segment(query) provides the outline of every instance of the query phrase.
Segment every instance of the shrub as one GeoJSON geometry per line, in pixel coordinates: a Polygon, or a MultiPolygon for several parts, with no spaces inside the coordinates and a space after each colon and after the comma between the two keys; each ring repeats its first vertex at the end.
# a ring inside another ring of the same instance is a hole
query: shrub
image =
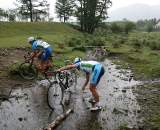
{"type": "Polygon", "coordinates": [[[113,22],[112,24],[111,22],[110,28],[113,33],[118,33],[122,32],[122,27],[115,22],[113,22]]]}
{"type": "Polygon", "coordinates": [[[134,38],[130,40],[130,44],[136,49],[140,49],[142,46],[142,40],[135,38],[134,38]]]}
{"type": "Polygon", "coordinates": [[[152,40],[151,42],[150,40],[149,47],[153,50],[160,50],[160,42],[159,44],[156,40],[152,40]]]}
{"type": "Polygon", "coordinates": [[[116,40],[113,42],[112,43],[113,48],[119,48],[121,45],[118,40],[116,40]]]}
{"type": "Polygon", "coordinates": [[[95,37],[93,36],[87,39],[86,40],[86,44],[90,46],[104,46],[105,44],[105,39],[104,39],[101,37],[95,37]]]}
{"type": "Polygon", "coordinates": [[[69,47],[73,47],[80,46],[82,43],[83,42],[80,37],[71,37],[73,38],[69,39],[67,43],[69,47]]]}

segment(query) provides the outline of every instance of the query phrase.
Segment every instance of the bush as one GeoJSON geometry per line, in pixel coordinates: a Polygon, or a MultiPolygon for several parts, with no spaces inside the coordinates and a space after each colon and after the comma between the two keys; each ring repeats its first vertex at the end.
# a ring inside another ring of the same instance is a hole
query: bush
{"type": "Polygon", "coordinates": [[[121,47],[121,45],[118,40],[116,40],[113,42],[112,43],[113,48],[117,48],[121,47]]]}
{"type": "Polygon", "coordinates": [[[74,47],[82,45],[83,41],[82,40],[80,37],[71,37],[73,38],[69,39],[67,43],[69,47],[74,47]]]}
{"type": "Polygon", "coordinates": [[[113,22],[112,24],[111,22],[110,28],[113,33],[118,33],[122,32],[123,28],[122,30],[122,27],[115,22],[113,22]]]}
{"type": "Polygon", "coordinates": [[[94,46],[104,46],[106,41],[104,41],[106,40],[101,37],[96,37],[92,36],[92,37],[87,38],[85,43],[87,44],[85,45],[94,46]]]}
{"type": "Polygon", "coordinates": [[[160,50],[160,43],[159,43],[155,40],[153,40],[149,42],[149,47],[153,50],[160,50]]]}
{"type": "Polygon", "coordinates": [[[19,73],[19,67],[21,63],[17,61],[16,62],[8,66],[8,73],[11,75],[18,75],[19,73]]]}
{"type": "Polygon", "coordinates": [[[130,40],[130,44],[133,45],[134,48],[136,49],[140,49],[142,46],[142,40],[135,38],[134,38],[130,40]]]}

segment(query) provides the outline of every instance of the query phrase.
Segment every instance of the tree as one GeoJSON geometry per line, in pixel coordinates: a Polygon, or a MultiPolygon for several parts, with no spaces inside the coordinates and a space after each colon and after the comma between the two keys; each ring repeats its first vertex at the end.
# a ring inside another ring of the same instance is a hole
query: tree
{"type": "Polygon", "coordinates": [[[148,23],[146,26],[146,31],[148,32],[152,32],[154,28],[153,25],[154,24],[148,23]]]}
{"type": "Polygon", "coordinates": [[[128,33],[128,32],[136,28],[136,26],[133,22],[127,21],[125,21],[124,26],[124,31],[127,35],[128,33]]]}
{"type": "Polygon", "coordinates": [[[117,33],[122,32],[122,27],[115,22],[113,22],[112,24],[111,22],[110,28],[113,33],[117,33]]]}
{"type": "Polygon", "coordinates": [[[57,0],[56,5],[56,11],[57,15],[61,22],[63,18],[63,22],[65,23],[69,18],[69,17],[73,15],[73,11],[74,11],[75,4],[74,0],[57,0]]]}
{"type": "Polygon", "coordinates": [[[8,15],[8,21],[15,21],[16,19],[17,10],[13,9],[10,9],[6,11],[8,15]]]}
{"type": "Polygon", "coordinates": [[[107,18],[107,10],[112,4],[110,0],[77,0],[77,7],[76,16],[77,18],[80,22],[81,30],[89,33],[93,33],[94,31],[103,20],[107,18]]]}
{"type": "Polygon", "coordinates": [[[19,3],[16,4],[18,8],[19,12],[22,16],[22,18],[27,19],[29,18],[31,22],[35,21],[39,21],[37,20],[42,19],[41,17],[48,15],[49,15],[49,3],[48,5],[47,0],[15,0],[19,3]]]}
{"type": "Polygon", "coordinates": [[[8,18],[8,15],[6,11],[0,8],[0,20],[3,20],[3,18],[8,18]]]}

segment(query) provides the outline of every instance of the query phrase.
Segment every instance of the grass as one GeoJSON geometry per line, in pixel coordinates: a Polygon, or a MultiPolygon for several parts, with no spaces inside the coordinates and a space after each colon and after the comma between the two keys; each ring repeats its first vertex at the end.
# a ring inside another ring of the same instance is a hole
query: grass
{"type": "Polygon", "coordinates": [[[65,43],[65,40],[70,37],[80,35],[82,34],[76,30],[65,24],[59,23],[46,23],[41,22],[31,23],[19,22],[21,23],[9,22],[0,22],[0,47],[18,47],[27,46],[27,39],[29,36],[33,36],[37,37],[39,36],[53,45],[60,43],[65,43]]]}
{"type": "Polygon", "coordinates": [[[66,59],[70,59],[72,62],[75,57],[76,56],[83,57],[85,53],[75,50],[76,51],[72,51],[72,47],[70,48],[66,46],[69,46],[65,44],[67,43],[66,41],[72,37],[82,36],[82,33],[74,29],[68,25],[61,23],[50,23],[44,22],[46,23],[40,22],[33,23],[25,22],[0,22],[0,48],[20,47],[25,47],[30,45],[27,43],[27,39],[29,36],[40,37],[41,37],[46,41],[51,44],[51,45],[53,49],[55,55],[56,53],[56,57],[54,59],[54,64],[57,66],[63,66],[64,64],[64,60],[66,59]],[[59,47],[60,44],[63,44],[64,47],[62,48],[59,47]]]}
{"type": "Polygon", "coordinates": [[[120,38],[122,37],[112,35],[107,39],[109,39],[107,43],[109,47],[108,48],[111,52],[117,54],[116,56],[118,56],[120,61],[121,62],[117,62],[117,60],[114,60],[116,64],[119,64],[126,68],[126,63],[129,63],[131,67],[134,72],[136,78],[141,79],[150,79],[159,78],[160,76],[160,50],[152,50],[149,46],[145,45],[142,44],[140,48],[135,48],[130,39],[131,39],[134,37],[135,37],[140,40],[142,40],[139,38],[144,38],[144,37],[148,39],[148,41],[153,38],[158,40],[160,33],[156,32],[158,33],[139,33],[137,34],[133,33],[129,34],[131,35],[125,36],[127,40],[126,39],[125,43],[119,45],[119,47],[113,47],[112,44],[113,43],[115,38],[120,38]]]}

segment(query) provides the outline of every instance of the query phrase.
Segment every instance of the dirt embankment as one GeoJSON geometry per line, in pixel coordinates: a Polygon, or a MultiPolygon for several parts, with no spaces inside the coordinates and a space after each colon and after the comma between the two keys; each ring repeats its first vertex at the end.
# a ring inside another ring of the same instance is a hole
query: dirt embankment
{"type": "Polygon", "coordinates": [[[23,57],[26,52],[27,52],[27,48],[11,48],[5,49],[1,48],[0,51],[0,88],[11,88],[19,86],[23,86],[23,84],[24,84],[28,85],[32,83],[30,81],[26,81],[22,79],[18,76],[12,75],[9,74],[9,70],[11,65],[19,61],[23,61],[23,57]]]}

